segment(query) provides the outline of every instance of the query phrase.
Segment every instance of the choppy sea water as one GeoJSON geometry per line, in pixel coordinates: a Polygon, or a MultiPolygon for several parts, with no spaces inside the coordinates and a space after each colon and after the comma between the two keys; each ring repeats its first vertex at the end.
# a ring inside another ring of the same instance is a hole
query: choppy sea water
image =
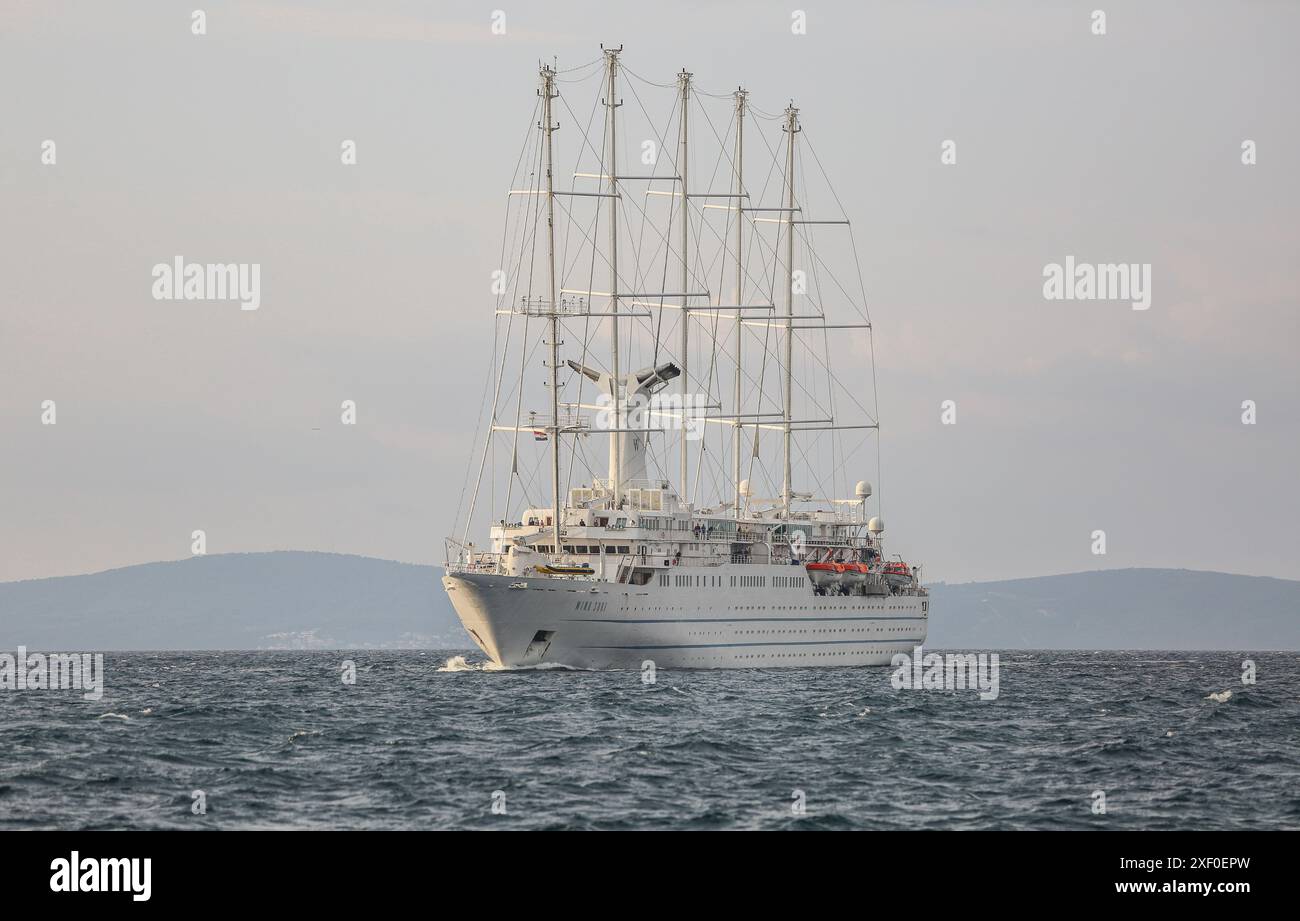
{"type": "Polygon", "coordinates": [[[1005,828],[1300,829],[1300,653],[1256,653],[1256,684],[1243,686],[1241,653],[1033,652],[1001,654],[998,699],[982,702],[974,691],[894,690],[889,667],[657,672],[655,684],[644,684],[640,672],[490,671],[469,652],[320,652],[106,653],[107,688],[102,701],[83,701],[76,691],[0,690],[0,828],[379,828],[828,829],[1005,828]],[[355,684],[341,681],[345,658],[356,663],[355,684]],[[1104,792],[1106,812],[1098,815],[1095,790],[1104,792]]]}

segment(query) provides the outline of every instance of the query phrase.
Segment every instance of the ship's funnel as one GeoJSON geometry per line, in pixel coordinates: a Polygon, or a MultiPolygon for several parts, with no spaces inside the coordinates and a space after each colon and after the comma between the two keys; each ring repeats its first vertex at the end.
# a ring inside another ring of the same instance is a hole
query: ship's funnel
{"type": "Polygon", "coordinates": [[[642,392],[653,393],[681,374],[681,369],[674,363],[668,362],[653,368],[649,368],[636,372],[635,377],[638,384],[637,390],[642,392]]]}
{"type": "MultiPolygon", "coordinates": [[[[672,361],[624,375],[619,380],[617,396],[617,412],[603,412],[598,417],[598,425],[618,431],[611,432],[609,477],[612,484],[645,483],[648,478],[646,456],[651,417],[644,412],[648,399],[681,374],[681,369],[672,361]]],[[[591,368],[568,359],[567,365],[596,384],[603,403],[611,411],[615,404],[615,380],[611,374],[591,368]]]]}
{"type": "Polygon", "coordinates": [[[595,370],[571,360],[566,360],[566,364],[573,370],[582,374],[592,381],[598,383],[601,381],[602,376],[601,372],[595,370]]]}

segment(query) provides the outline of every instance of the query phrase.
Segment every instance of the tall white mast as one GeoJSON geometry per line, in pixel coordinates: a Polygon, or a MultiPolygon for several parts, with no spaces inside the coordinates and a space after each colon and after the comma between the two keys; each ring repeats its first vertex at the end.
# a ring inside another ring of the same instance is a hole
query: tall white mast
{"type": "MultiPolygon", "coordinates": [[[[737,129],[735,145],[735,206],[736,226],[735,249],[735,282],[734,305],[743,305],[743,222],[744,218],[743,157],[743,129],[747,92],[740,87],[735,94],[737,129]]],[[[743,321],[741,309],[737,306],[735,324],[735,364],[733,412],[736,416],[733,426],[734,475],[733,479],[735,516],[738,520],[741,515],[741,453],[743,429],[741,424],[742,380],[741,362],[743,321]]]]}
{"type": "Polygon", "coordinates": [[[799,130],[797,117],[798,109],[791,104],[785,109],[786,121],[785,129],[788,136],[786,175],[787,196],[786,211],[786,309],[784,370],[785,374],[783,407],[784,425],[784,469],[782,499],[786,518],[789,519],[792,503],[792,437],[791,430],[792,408],[793,314],[793,252],[795,217],[795,136],[799,130]]]}
{"type": "Polygon", "coordinates": [[[547,229],[548,283],[550,322],[550,337],[551,449],[553,500],[552,506],[555,540],[554,553],[561,553],[560,430],[558,388],[559,336],[556,268],[555,262],[553,165],[552,134],[556,127],[552,120],[552,100],[558,95],[554,88],[555,69],[543,64],[541,71],[543,106],[542,128],[545,141],[545,165],[547,229]]]}
{"type": "Polygon", "coordinates": [[[681,282],[682,302],[681,319],[680,388],[682,403],[679,409],[681,423],[680,434],[680,494],[684,501],[689,494],[688,485],[688,443],[686,425],[686,405],[688,389],[688,353],[690,320],[688,303],[689,281],[689,248],[688,171],[689,167],[688,128],[688,115],[692,74],[683,68],[678,77],[681,96],[680,137],[678,161],[681,201],[681,282]]]}
{"type": "Polygon", "coordinates": [[[616,78],[619,52],[623,49],[621,45],[616,49],[603,49],[606,58],[608,83],[606,105],[607,111],[608,160],[605,167],[610,198],[609,217],[610,249],[610,306],[611,316],[613,415],[615,430],[611,436],[611,486],[615,509],[621,505],[621,446],[622,432],[627,426],[622,414],[620,388],[622,384],[619,361],[619,327],[618,232],[618,197],[616,129],[616,110],[621,103],[616,102],[616,78]]]}

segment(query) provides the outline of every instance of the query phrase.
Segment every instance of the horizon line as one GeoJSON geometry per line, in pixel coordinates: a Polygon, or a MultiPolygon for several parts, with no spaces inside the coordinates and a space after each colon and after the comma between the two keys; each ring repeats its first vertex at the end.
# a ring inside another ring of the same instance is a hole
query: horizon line
{"type": "MultiPolygon", "coordinates": [[[[248,556],[266,556],[276,554],[314,554],[345,557],[400,565],[440,569],[444,566],[439,563],[418,562],[330,550],[279,549],[256,551],[236,551],[195,555],[169,560],[152,560],[78,573],[70,573],[21,579],[0,581],[0,587],[40,581],[96,576],[140,567],[190,562],[207,557],[248,556]]],[[[1132,571],[1136,570],[1201,573],[1249,578],[1268,579],[1287,582],[1300,582],[1300,577],[1294,578],[1227,571],[1165,566],[1128,566],[1120,567],[1102,568],[982,580],[951,582],[940,580],[923,583],[929,585],[956,586],[1020,581],[1095,573],[1132,571]]]]}

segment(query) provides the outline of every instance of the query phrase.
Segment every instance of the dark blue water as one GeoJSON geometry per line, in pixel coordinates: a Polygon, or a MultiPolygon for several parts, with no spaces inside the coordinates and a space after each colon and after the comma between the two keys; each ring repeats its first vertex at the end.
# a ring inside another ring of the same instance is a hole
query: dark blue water
{"type": "Polygon", "coordinates": [[[999,698],[985,703],[974,692],[894,690],[888,668],[659,671],[655,685],[644,685],[639,672],[491,672],[448,665],[449,652],[109,653],[105,698],[87,703],[76,692],[0,691],[0,827],[7,828],[1028,828],[1300,828],[1300,653],[1256,653],[1257,684],[1242,685],[1242,653],[1039,652],[1002,655],[999,698]],[[339,679],[345,657],[358,664],[354,686],[339,679]],[[192,814],[193,791],[204,791],[206,815],[192,814]],[[802,791],[806,814],[792,814],[795,790],[802,791]],[[1097,790],[1105,792],[1106,814],[1093,813],[1097,790]],[[505,814],[492,814],[494,790],[503,795],[505,814]]]}

